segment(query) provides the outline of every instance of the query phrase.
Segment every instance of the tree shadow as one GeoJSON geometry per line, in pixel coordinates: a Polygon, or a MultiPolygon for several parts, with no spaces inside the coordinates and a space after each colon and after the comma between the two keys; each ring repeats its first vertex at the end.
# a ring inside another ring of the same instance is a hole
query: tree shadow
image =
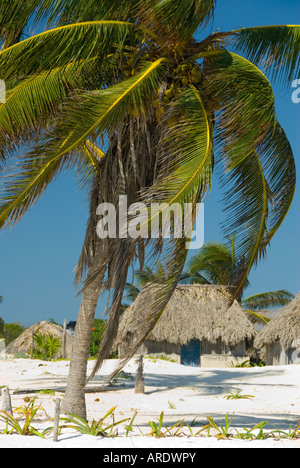
{"type": "MultiPolygon", "coordinates": [[[[256,378],[255,385],[257,387],[261,386],[268,387],[279,387],[278,383],[273,384],[264,382],[260,383],[258,379],[275,376],[285,373],[281,368],[277,369],[271,369],[256,372],[251,369],[251,374],[249,374],[249,369],[236,369],[232,370],[220,369],[207,369],[199,368],[199,373],[188,374],[184,375],[164,374],[164,375],[145,373],[145,385],[148,387],[156,387],[152,391],[148,389],[147,393],[154,393],[180,387],[190,387],[196,389],[202,394],[216,395],[232,391],[242,385],[244,387],[249,385],[253,386],[253,382],[248,382],[249,377],[252,379],[256,378]]],[[[287,387],[286,383],[284,386],[287,387]]]]}

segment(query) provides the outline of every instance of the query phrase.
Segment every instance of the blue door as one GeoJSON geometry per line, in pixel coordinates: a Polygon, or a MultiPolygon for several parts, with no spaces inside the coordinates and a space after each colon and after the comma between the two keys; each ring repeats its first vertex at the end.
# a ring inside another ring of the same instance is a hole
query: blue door
{"type": "Polygon", "coordinates": [[[200,366],[200,341],[198,340],[191,340],[187,345],[183,345],[182,347],[181,354],[181,362],[183,365],[196,366],[200,366]]]}

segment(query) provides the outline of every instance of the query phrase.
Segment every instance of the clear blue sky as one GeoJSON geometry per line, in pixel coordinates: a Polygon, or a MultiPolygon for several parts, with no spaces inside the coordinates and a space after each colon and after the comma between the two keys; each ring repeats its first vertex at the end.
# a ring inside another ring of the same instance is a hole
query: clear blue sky
{"type": "MultiPolygon", "coordinates": [[[[18,321],[27,325],[46,319],[52,318],[61,323],[63,319],[76,320],[80,302],[73,285],[73,271],[80,253],[84,237],[88,211],[85,193],[78,191],[74,174],[69,173],[59,177],[47,191],[42,199],[23,219],[14,229],[0,233],[0,294],[5,298],[0,307],[0,316],[7,322],[18,321]]],[[[246,291],[249,295],[260,292],[286,288],[295,294],[300,290],[300,223],[299,219],[300,205],[300,194],[297,188],[294,204],[283,226],[274,238],[266,260],[260,264],[250,275],[251,287],[246,291]]],[[[274,24],[299,24],[300,20],[299,0],[282,1],[278,0],[219,0],[212,31],[217,29],[228,30],[240,27],[274,24]]],[[[287,133],[294,150],[298,171],[300,170],[300,104],[294,104],[291,99],[292,89],[276,89],[277,112],[279,120],[287,133]]],[[[219,225],[223,218],[221,198],[223,192],[215,179],[212,194],[206,199],[205,214],[205,241],[223,241],[222,233],[219,225]]],[[[105,308],[104,300],[99,302],[98,317],[105,308]]]]}

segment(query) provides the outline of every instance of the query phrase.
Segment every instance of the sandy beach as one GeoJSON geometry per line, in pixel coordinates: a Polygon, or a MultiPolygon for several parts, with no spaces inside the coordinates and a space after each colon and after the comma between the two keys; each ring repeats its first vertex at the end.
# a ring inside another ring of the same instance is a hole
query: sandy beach
{"type": "MultiPolygon", "coordinates": [[[[271,367],[211,369],[185,366],[162,360],[145,359],[145,395],[136,395],[134,389],[134,380],[136,369],[136,361],[131,361],[124,369],[126,374],[103,392],[97,391],[116,364],[114,360],[106,361],[98,376],[88,386],[88,392],[86,396],[89,421],[101,419],[112,407],[116,406],[115,415],[116,421],[132,417],[134,409],[137,413],[133,430],[126,438],[125,423],[118,426],[118,437],[106,438],[82,435],[72,429],[63,429],[57,443],[53,443],[51,435],[45,440],[38,437],[11,435],[0,435],[0,448],[31,448],[35,447],[76,448],[183,448],[187,449],[200,448],[300,448],[300,440],[274,437],[263,440],[218,440],[212,430],[211,437],[192,436],[185,426],[180,437],[155,438],[148,435],[152,432],[148,421],[155,421],[164,411],[164,424],[168,427],[182,419],[191,426],[194,435],[207,423],[207,416],[211,417],[215,423],[224,425],[226,414],[233,415],[231,431],[243,432],[244,428],[250,429],[263,421],[269,421],[264,431],[281,430],[287,433],[290,427],[295,428],[300,418],[300,365],[271,367]],[[235,395],[239,393],[250,398],[226,399],[230,394],[235,395]]],[[[8,386],[11,392],[13,408],[24,405],[24,399],[36,396],[36,404],[41,404],[47,414],[42,412],[33,425],[39,430],[53,425],[55,406],[55,398],[62,398],[69,369],[69,361],[48,362],[26,359],[8,359],[0,362],[0,386],[8,386]],[[32,393],[43,389],[55,391],[50,394],[46,392],[32,393]]],[[[93,361],[89,361],[89,370],[93,369],[93,361]]],[[[0,422],[0,430],[5,427],[0,422]]]]}

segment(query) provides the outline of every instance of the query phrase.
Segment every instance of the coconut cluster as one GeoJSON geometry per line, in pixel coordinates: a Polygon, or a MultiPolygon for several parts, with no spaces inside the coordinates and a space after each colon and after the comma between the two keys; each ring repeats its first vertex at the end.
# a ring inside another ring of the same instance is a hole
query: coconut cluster
{"type": "MultiPolygon", "coordinates": [[[[173,106],[182,91],[191,85],[198,86],[202,80],[202,73],[200,67],[194,63],[184,63],[186,64],[179,65],[174,69],[171,76],[173,82],[169,84],[163,92],[161,87],[158,90],[157,98],[154,102],[154,106],[156,110],[156,115],[159,122],[168,107],[169,106],[173,106]]],[[[167,121],[168,126],[171,128],[178,124],[178,120],[177,116],[173,115],[167,121]]]]}

